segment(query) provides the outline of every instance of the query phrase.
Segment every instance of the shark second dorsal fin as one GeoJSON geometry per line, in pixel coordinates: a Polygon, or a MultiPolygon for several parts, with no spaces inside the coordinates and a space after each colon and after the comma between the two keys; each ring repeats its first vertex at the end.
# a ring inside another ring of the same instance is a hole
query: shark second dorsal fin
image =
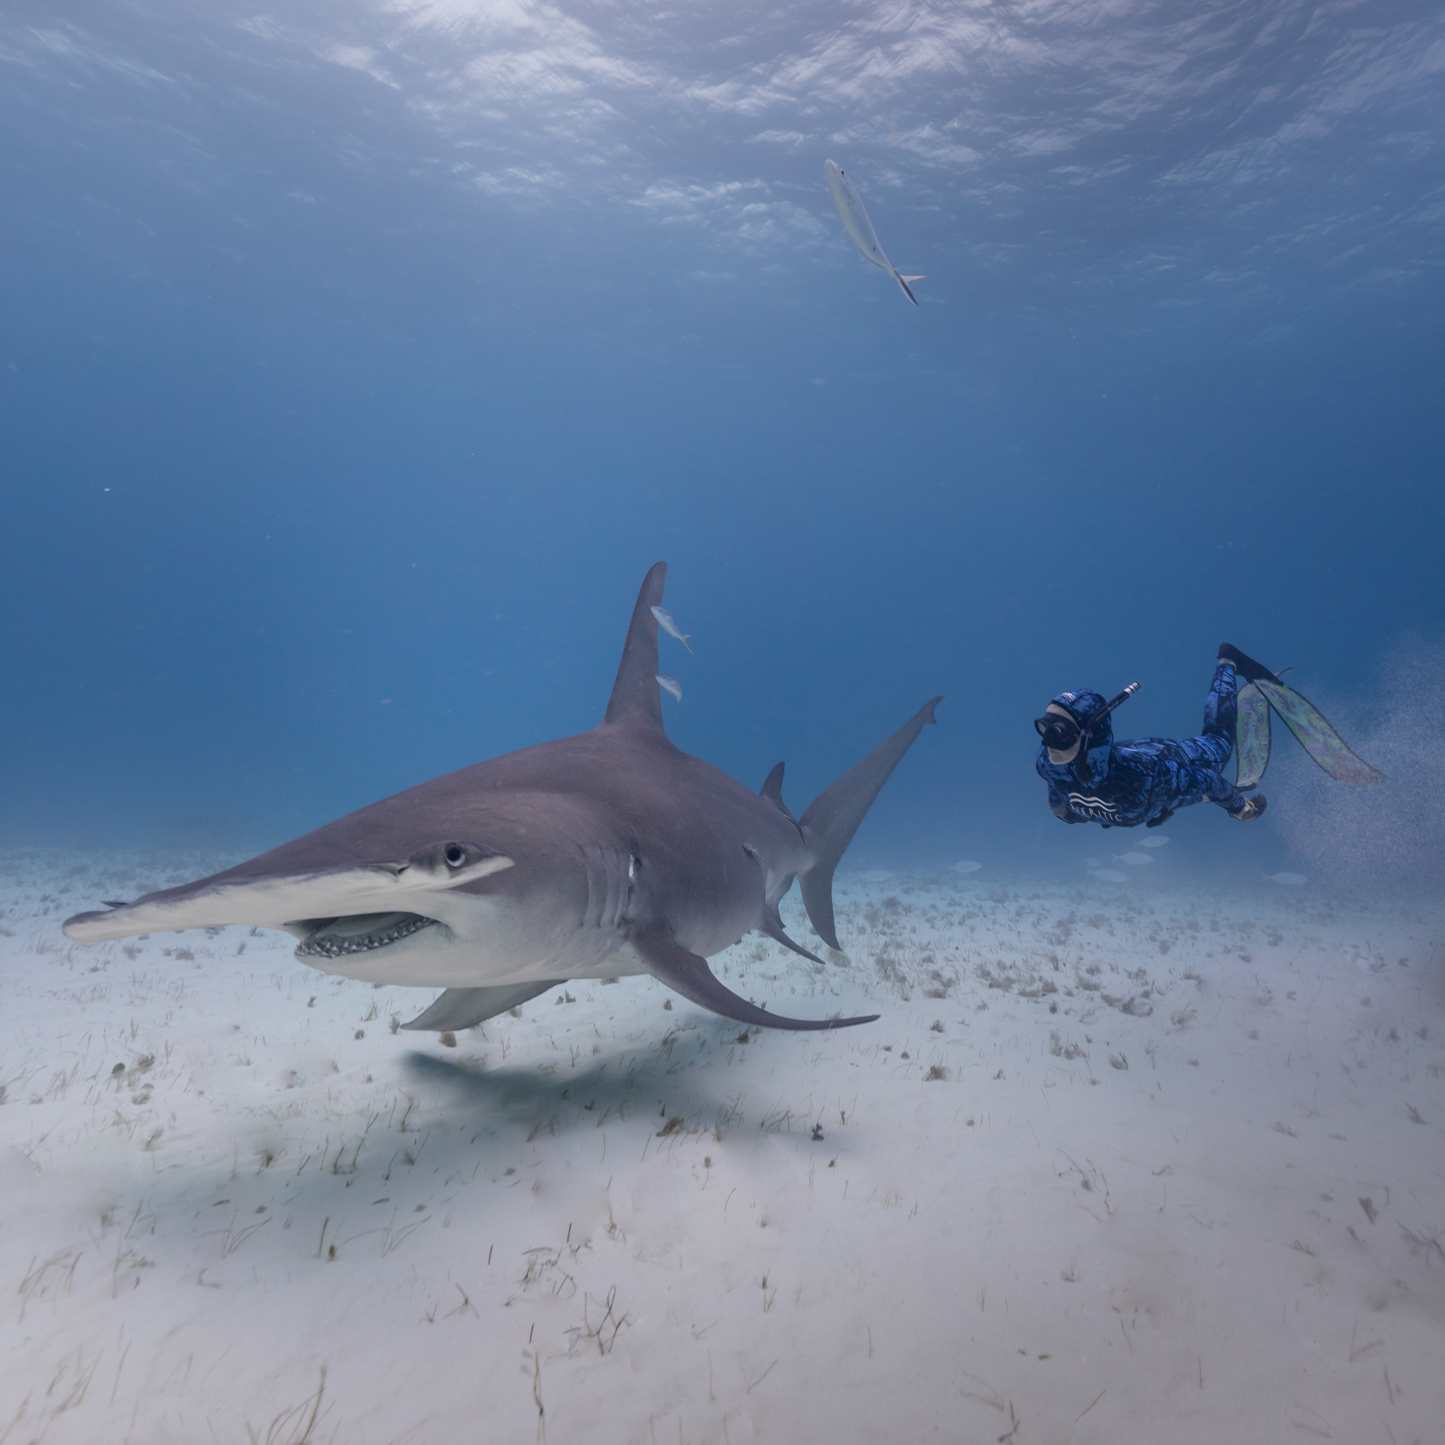
{"type": "Polygon", "coordinates": [[[785,767],[784,762],[779,762],[771,771],[759,791],[759,797],[770,803],[792,821],[797,821],[794,815],[784,801],[782,795],[782,785],[785,767]]]}
{"type": "Polygon", "coordinates": [[[658,655],[657,621],[651,610],[662,602],[667,567],[665,562],[658,562],[651,567],[642,584],[632,616],[618,670],[604,719],[604,725],[664,730],[657,675],[659,666],[658,655]]]}

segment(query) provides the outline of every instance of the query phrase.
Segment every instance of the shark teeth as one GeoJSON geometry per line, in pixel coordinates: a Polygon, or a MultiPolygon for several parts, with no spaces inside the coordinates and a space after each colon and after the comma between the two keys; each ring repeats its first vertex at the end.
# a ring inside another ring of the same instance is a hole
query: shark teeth
{"type": "Polygon", "coordinates": [[[316,957],[331,959],[370,951],[389,945],[435,924],[436,920],[411,913],[386,913],[358,915],[322,921],[308,938],[295,949],[296,958],[316,957]]]}

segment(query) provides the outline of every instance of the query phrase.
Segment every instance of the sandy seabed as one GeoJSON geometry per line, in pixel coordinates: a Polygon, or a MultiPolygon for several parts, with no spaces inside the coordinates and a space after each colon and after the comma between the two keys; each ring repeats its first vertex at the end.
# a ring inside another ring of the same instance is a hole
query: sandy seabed
{"type": "MultiPolygon", "coordinates": [[[[789,1014],[880,1011],[879,1023],[830,1034],[757,1033],[704,1013],[646,978],[569,985],[456,1040],[394,1032],[434,994],[332,979],[294,961],[289,938],[238,927],[90,947],[68,944],[57,926],[71,912],[192,877],[229,859],[10,853],[0,863],[0,1443],[24,1442],[634,1442],[655,1445],[784,1441],[1131,1442],[1438,1441],[1445,1410],[1445,916],[1438,904],[1340,902],[1309,886],[1248,895],[1084,879],[1076,887],[940,873],[839,879],[839,930],[849,954],[822,969],[752,936],[713,962],[736,990],[789,1014]]],[[[783,909],[794,936],[817,945],[794,896],[783,909]]]]}

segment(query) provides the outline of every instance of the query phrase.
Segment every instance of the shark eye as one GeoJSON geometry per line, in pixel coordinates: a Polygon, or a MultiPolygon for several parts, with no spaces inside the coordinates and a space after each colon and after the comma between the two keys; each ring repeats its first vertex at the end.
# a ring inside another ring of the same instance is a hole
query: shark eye
{"type": "Polygon", "coordinates": [[[462,845],[455,843],[447,844],[443,851],[444,860],[448,866],[454,869],[460,867],[467,859],[467,851],[462,845]]]}

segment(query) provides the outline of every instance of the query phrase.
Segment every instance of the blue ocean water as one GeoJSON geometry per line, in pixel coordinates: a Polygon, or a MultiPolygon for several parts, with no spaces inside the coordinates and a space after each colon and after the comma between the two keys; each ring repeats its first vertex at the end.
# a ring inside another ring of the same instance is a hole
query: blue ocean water
{"type": "Polygon", "coordinates": [[[1116,720],[1120,736],[1194,732],[1221,639],[1283,668],[1392,778],[1368,798],[1341,799],[1279,741],[1268,817],[1246,829],[1203,807],[1171,827],[1196,876],[1231,880],[1293,865],[1373,887],[1436,885],[1442,861],[1442,379],[1442,11],[1439,5],[1214,4],[607,7],[588,3],[309,3],[266,16],[245,5],[12,0],[0,17],[0,451],[5,499],[0,844],[194,843],[252,852],[441,772],[599,720],[638,583],[655,559],[670,563],[667,599],[697,653],[663,642],[685,700],[667,711],[676,742],[755,786],[781,757],[796,810],[936,692],[940,716],[888,786],[848,857],[859,868],[978,859],[991,868],[1073,877],[1111,841],[1045,811],[1030,721],[1060,688],[1145,686],[1116,720]],[[899,270],[924,273],[917,309],[847,241],[822,179],[825,156],[848,167],[899,270]]]}

